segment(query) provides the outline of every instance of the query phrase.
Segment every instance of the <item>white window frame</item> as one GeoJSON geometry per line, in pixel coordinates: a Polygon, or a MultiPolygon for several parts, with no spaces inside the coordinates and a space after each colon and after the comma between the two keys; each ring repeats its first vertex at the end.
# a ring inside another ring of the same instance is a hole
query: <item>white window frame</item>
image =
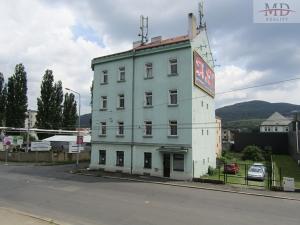
{"type": "Polygon", "coordinates": [[[117,81],[121,82],[124,82],[126,78],[126,73],[125,66],[121,66],[120,68],[119,66],[119,80],[117,81]]]}
{"type": "Polygon", "coordinates": [[[125,107],[125,95],[123,94],[119,94],[118,97],[118,107],[116,108],[120,109],[124,109],[125,107]],[[123,100],[123,106],[121,106],[121,100],[123,100]]]}
{"type": "Polygon", "coordinates": [[[145,79],[149,79],[153,78],[153,64],[149,62],[150,63],[146,63],[145,66],[145,79]],[[150,70],[150,74],[149,72],[150,70]]]}
{"type": "Polygon", "coordinates": [[[99,135],[102,136],[106,136],[107,134],[107,124],[104,120],[103,122],[100,122],[100,126],[99,135]]]}
{"type": "Polygon", "coordinates": [[[122,121],[118,121],[117,134],[119,136],[124,136],[124,122],[122,121]],[[120,132],[121,131],[123,132],[120,132]]]}
{"type": "Polygon", "coordinates": [[[169,61],[169,75],[178,75],[178,59],[176,58],[170,58],[169,61]],[[176,65],[176,73],[172,73],[172,66],[173,66],[176,65]]]}
{"type": "Polygon", "coordinates": [[[101,84],[108,84],[108,70],[103,70],[102,73],[102,80],[101,84]],[[106,76],[106,81],[105,79],[106,76]]]}
{"type": "Polygon", "coordinates": [[[108,100],[107,96],[101,96],[101,105],[100,110],[107,110],[108,104],[108,100]],[[104,105],[104,101],[106,104],[106,105],[104,108],[105,103],[104,105]]]}
{"type": "Polygon", "coordinates": [[[173,89],[169,90],[169,106],[178,106],[178,90],[176,89],[173,89]],[[176,97],[176,103],[172,103],[172,96],[175,95],[176,97]]]}
{"type": "Polygon", "coordinates": [[[152,129],[152,121],[144,121],[144,136],[152,136],[152,132],[153,134],[152,129]],[[146,128],[150,127],[150,133],[146,132],[149,130],[146,128]]]}
{"type": "Polygon", "coordinates": [[[153,102],[153,98],[152,91],[147,91],[146,93],[145,91],[144,98],[144,106],[147,107],[152,107],[153,102]],[[150,103],[152,104],[148,104],[148,98],[150,98],[150,103]]]}
{"type": "Polygon", "coordinates": [[[178,136],[178,121],[176,120],[169,120],[169,136],[178,136]],[[176,129],[175,132],[177,134],[172,134],[172,129],[173,131],[172,127],[174,127],[174,125],[176,129]]]}

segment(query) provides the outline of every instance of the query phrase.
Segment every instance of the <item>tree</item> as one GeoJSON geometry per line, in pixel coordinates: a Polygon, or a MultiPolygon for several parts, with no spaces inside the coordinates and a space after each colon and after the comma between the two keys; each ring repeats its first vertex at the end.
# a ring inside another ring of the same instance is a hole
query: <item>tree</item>
{"type": "MultiPolygon", "coordinates": [[[[41,94],[37,101],[37,107],[36,126],[37,128],[46,129],[61,129],[62,125],[62,115],[63,93],[62,82],[60,81],[54,84],[54,78],[52,70],[46,70],[42,80],[41,89],[41,94]]],[[[49,135],[45,135],[39,134],[39,138],[47,137],[49,135]]]]}
{"type": "Polygon", "coordinates": [[[69,130],[75,130],[78,117],[77,112],[77,104],[75,100],[75,97],[73,93],[68,94],[67,92],[65,95],[63,111],[63,128],[69,130]]]}
{"type": "Polygon", "coordinates": [[[62,126],[63,117],[62,116],[62,110],[64,97],[63,94],[62,82],[60,81],[56,82],[53,89],[53,102],[52,100],[53,106],[53,124],[52,128],[55,129],[60,129],[62,126]]]}
{"type": "Polygon", "coordinates": [[[27,94],[27,76],[24,65],[22,64],[18,64],[15,68],[15,72],[12,77],[8,78],[7,95],[6,120],[6,126],[19,128],[24,127],[27,109],[27,101],[28,103],[27,94]]]}
{"type": "Polygon", "coordinates": [[[5,123],[5,118],[7,102],[7,85],[5,84],[3,75],[0,71],[0,126],[3,126],[5,123]]]}

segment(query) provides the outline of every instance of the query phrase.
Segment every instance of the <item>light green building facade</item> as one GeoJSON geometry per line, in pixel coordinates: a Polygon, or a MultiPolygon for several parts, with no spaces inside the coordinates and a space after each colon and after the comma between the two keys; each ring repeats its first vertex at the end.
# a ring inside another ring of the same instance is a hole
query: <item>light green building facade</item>
{"type": "Polygon", "coordinates": [[[154,38],[151,43],[134,47],[132,50],[120,53],[93,59],[92,66],[94,73],[94,80],[92,114],[92,151],[90,169],[103,169],[109,171],[119,171],[136,174],[144,174],[181,180],[190,180],[194,177],[198,177],[206,173],[209,166],[216,167],[215,140],[215,105],[214,98],[202,89],[194,85],[194,65],[193,56],[195,50],[212,69],[212,59],[205,28],[196,30],[195,18],[189,13],[189,35],[178,37],[172,39],[162,40],[158,37],[154,38]]]}

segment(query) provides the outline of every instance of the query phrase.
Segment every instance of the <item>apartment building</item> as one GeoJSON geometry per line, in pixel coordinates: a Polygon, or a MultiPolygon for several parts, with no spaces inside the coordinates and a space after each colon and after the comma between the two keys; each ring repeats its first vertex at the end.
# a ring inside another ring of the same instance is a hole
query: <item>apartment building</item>
{"type": "Polygon", "coordinates": [[[213,69],[213,61],[206,32],[206,27],[197,27],[196,19],[193,14],[188,14],[188,35],[171,38],[164,40],[160,37],[151,38],[151,42],[142,44],[135,41],[131,50],[119,53],[92,59],[92,68],[94,72],[94,80],[92,114],[92,148],[90,168],[136,174],[140,174],[163,177],[181,180],[190,180],[194,177],[198,177],[206,173],[210,165],[213,169],[216,165],[216,145],[214,89],[215,81],[213,69]]]}

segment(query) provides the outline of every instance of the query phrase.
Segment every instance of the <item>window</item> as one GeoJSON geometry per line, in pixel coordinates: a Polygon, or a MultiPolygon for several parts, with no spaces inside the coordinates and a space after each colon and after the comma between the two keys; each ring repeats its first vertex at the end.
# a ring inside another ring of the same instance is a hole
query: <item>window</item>
{"type": "Polygon", "coordinates": [[[184,171],[184,154],[174,154],[173,157],[173,170],[176,171],[184,171]]]}
{"type": "Polygon", "coordinates": [[[125,67],[119,67],[119,81],[125,81],[125,67]]]}
{"type": "Polygon", "coordinates": [[[123,136],[124,134],[124,122],[118,122],[118,130],[117,134],[123,136]]]}
{"type": "Polygon", "coordinates": [[[152,78],[153,78],[153,76],[152,71],[153,71],[152,67],[152,63],[146,63],[145,65],[146,75],[145,73],[145,78],[149,79],[152,78]]]}
{"type": "Polygon", "coordinates": [[[206,105],[207,107],[206,108],[208,109],[208,104],[206,105]]]}
{"type": "Polygon", "coordinates": [[[265,126],[265,131],[266,133],[267,129],[265,126]]]}
{"type": "Polygon", "coordinates": [[[173,120],[175,121],[169,121],[170,135],[173,136],[177,136],[177,121],[173,120]]]}
{"type": "Polygon", "coordinates": [[[207,129],[207,135],[209,135],[209,131],[207,129]]]}
{"type": "Polygon", "coordinates": [[[202,135],[204,135],[204,130],[202,128],[202,135]]]}
{"type": "Polygon", "coordinates": [[[147,107],[152,106],[152,92],[145,92],[145,105],[143,106],[149,106],[147,107]]]}
{"type": "Polygon", "coordinates": [[[205,165],[205,159],[203,159],[203,165],[205,165]]]}
{"type": "Polygon", "coordinates": [[[143,133],[147,136],[151,136],[152,134],[152,121],[145,121],[144,123],[145,129],[145,133],[143,133]]]}
{"type": "Polygon", "coordinates": [[[286,130],[287,133],[289,130],[289,128],[287,126],[285,130],[286,130]]]}
{"type": "Polygon", "coordinates": [[[177,101],[177,90],[169,90],[169,105],[177,105],[178,104],[177,101]]]}
{"type": "Polygon", "coordinates": [[[275,129],[276,133],[278,130],[278,128],[276,126],[275,129]]]}
{"type": "Polygon", "coordinates": [[[106,135],[106,122],[101,122],[100,125],[100,135],[106,135]]]}
{"type": "Polygon", "coordinates": [[[116,154],[116,166],[118,166],[123,167],[124,165],[124,151],[117,151],[116,154]]]}
{"type": "Polygon", "coordinates": [[[107,84],[108,82],[108,72],[109,71],[106,70],[102,71],[102,83],[100,84],[107,84]]]}
{"type": "Polygon", "coordinates": [[[102,110],[106,110],[107,108],[107,96],[101,96],[101,108],[100,109],[102,110]]]}
{"type": "Polygon", "coordinates": [[[119,97],[119,103],[118,108],[122,109],[125,108],[125,98],[124,94],[120,94],[119,97]]]}
{"type": "Polygon", "coordinates": [[[170,66],[170,74],[173,75],[177,75],[178,74],[177,67],[177,59],[171,59],[169,60],[170,66]]]}
{"type": "Polygon", "coordinates": [[[104,165],[106,164],[106,150],[100,150],[99,153],[99,164],[104,165]]]}
{"type": "Polygon", "coordinates": [[[151,169],[152,167],[152,153],[148,152],[145,152],[144,155],[144,168],[151,169]]]}

